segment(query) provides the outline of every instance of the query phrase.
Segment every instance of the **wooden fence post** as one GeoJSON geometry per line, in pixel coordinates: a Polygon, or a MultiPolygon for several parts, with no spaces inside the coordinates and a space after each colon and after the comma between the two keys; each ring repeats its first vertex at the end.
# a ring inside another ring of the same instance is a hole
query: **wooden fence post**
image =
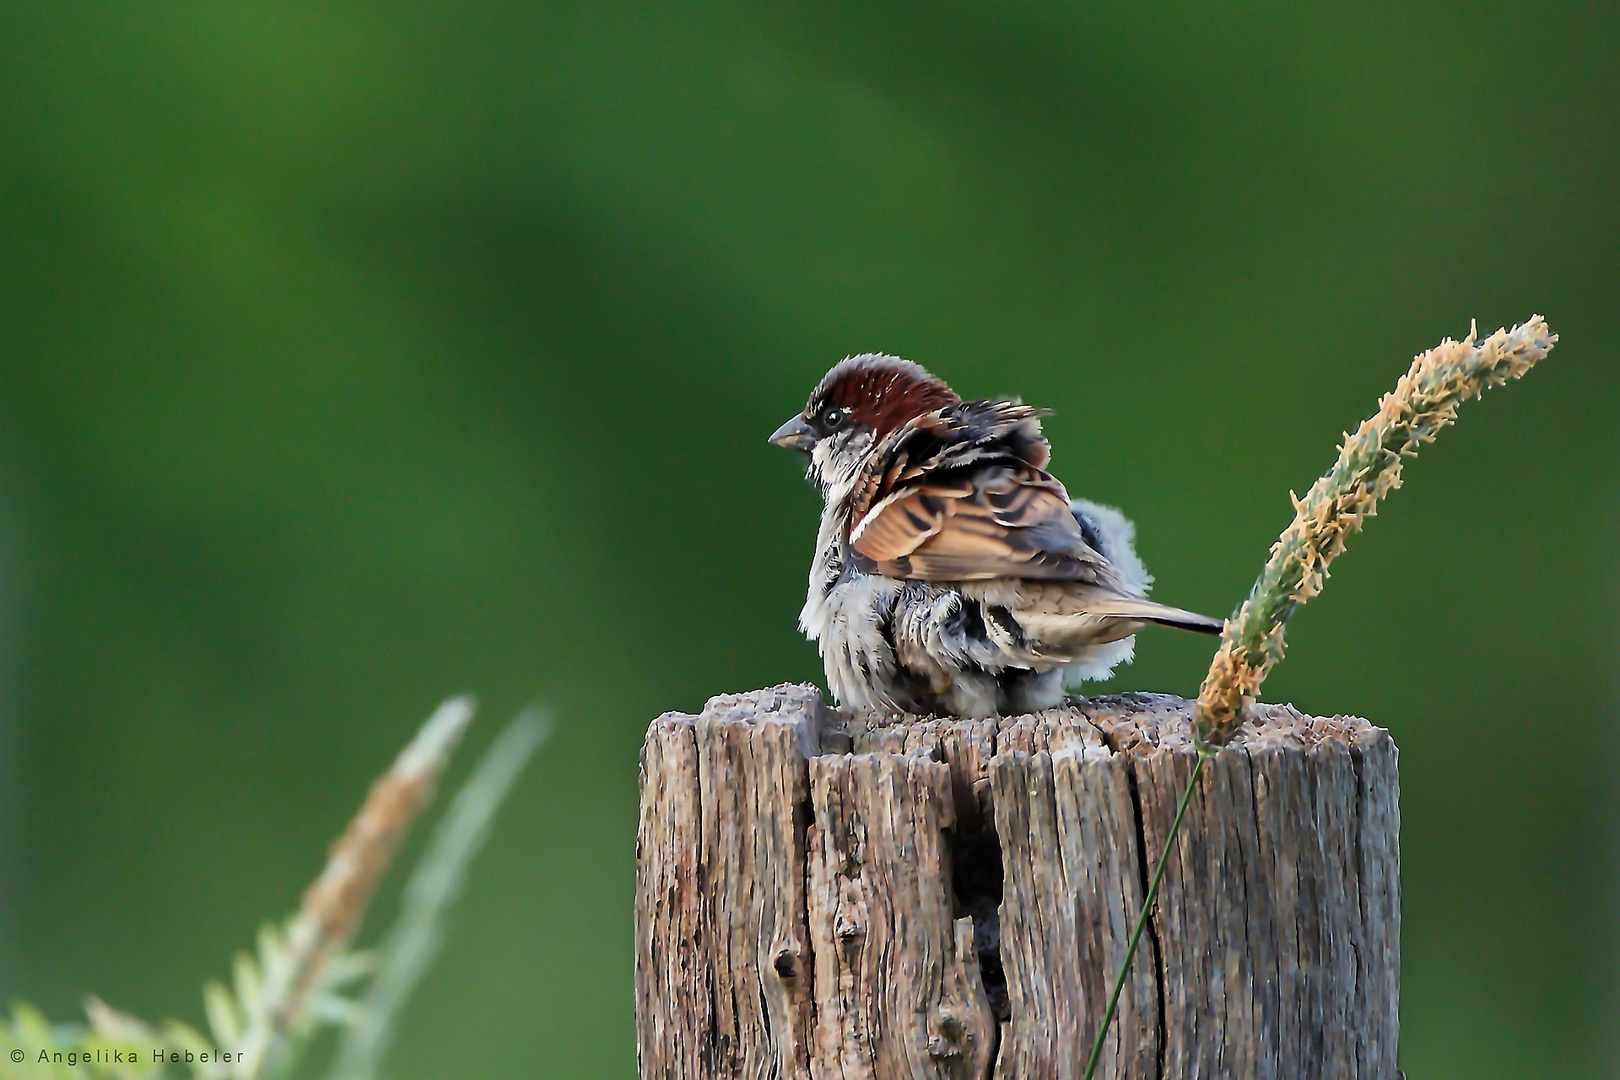
{"type": "MultiPolygon", "coordinates": [[[[791,686],[712,699],[700,716],[669,713],[652,722],[643,751],[636,904],[636,997],[642,1079],[782,1078],[786,1080],[1079,1079],[1138,905],[1195,758],[1189,737],[1190,702],[1157,694],[1078,700],[1063,708],[1004,720],[913,719],[889,723],[829,709],[813,686],[791,686]]],[[[1355,717],[1308,718],[1287,707],[1258,705],[1202,775],[1100,1063],[1099,1078],[1395,1079],[1399,955],[1398,754],[1387,732],[1355,717]]]]}

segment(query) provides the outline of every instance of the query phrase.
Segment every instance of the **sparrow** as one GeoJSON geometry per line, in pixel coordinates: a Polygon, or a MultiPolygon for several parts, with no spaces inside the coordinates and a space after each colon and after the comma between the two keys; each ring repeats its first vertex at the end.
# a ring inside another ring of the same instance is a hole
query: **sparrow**
{"type": "Polygon", "coordinates": [[[1152,579],[1134,550],[1134,527],[1117,509],[1071,497],[1046,469],[1051,453],[1040,424],[1047,412],[1012,400],[965,400],[918,364],[885,354],[860,354],[839,362],[822,379],[803,410],[770,436],[770,443],[805,454],[807,479],[820,491],[823,505],[800,629],[819,646],[830,690],[844,706],[899,713],[981,717],[1022,714],[1055,706],[1082,680],[1104,678],[1133,655],[1135,633],[1149,623],[1218,635],[1222,621],[1146,599],[1152,579]]]}

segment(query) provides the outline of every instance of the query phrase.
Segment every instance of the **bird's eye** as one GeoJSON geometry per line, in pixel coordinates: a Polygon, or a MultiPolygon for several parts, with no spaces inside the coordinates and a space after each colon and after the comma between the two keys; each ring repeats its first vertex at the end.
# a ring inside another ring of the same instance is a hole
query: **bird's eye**
{"type": "Polygon", "coordinates": [[[840,427],[848,417],[848,410],[841,407],[833,407],[826,410],[822,415],[822,424],[829,429],[840,427]]]}

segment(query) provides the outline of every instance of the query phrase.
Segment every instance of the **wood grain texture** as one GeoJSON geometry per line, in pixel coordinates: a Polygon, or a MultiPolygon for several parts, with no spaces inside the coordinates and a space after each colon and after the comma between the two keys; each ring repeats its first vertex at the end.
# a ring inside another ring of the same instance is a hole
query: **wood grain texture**
{"type": "MultiPolygon", "coordinates": [[[[701,715],[665,714],[650,726],[642,758],[642,801],[637,853],[636,990],[639,1059],[643,1078],[802,1077],[824,1080],[915,1078],[1079,1078],[1138,906],[1194,760],[1189,737],[1190,702],[1151,694],[1092,699],[1031,716],[985,721],[850,716],[826,707],[814,687],[785,686],[711,700],[701,715]]],[[[1399,885],[1397,752],[1387,733],[1360,719],[1303,717],[1289,707],[1254,706],[1238,736],[1206,765],[1106,1045],[1098,1077],[1394,1078],[1398,1031],[1399,885]]]]}
{"type": "Polygon", "coordinates": [[[983,989],[970,918],[956,917],[946,833],[956,823],[948,766],[924,758],[890,754],[819,756],[808,763],[813,813],[809,845],[810,941],[814,950],[818,1036],[812,1063],[813,1075],[828,1080],[875,1080],[886,1077],[983,1078],[996,1042],[995,1021],[983,989]]]}

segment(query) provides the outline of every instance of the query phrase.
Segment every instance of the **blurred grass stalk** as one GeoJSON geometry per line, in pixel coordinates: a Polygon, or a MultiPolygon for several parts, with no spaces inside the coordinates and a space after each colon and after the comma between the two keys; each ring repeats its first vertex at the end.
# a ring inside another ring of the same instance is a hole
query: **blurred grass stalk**
{"type": "MultiPolygon", "coordinates": [[[[263,1075],[308,1012],[307,1005],[322,985],[327,966],[343,953],[356,930],[373,893],[409,824],[431,799],[434,785],[475,713],[473,700],[464,697],[448,700],[427,721],[390,770],[374,783],[359,813],[333,847],[323,872],[306,891],[301,908],[288,925],[281,946],[265,957],[262,986],[252,1000],[241,1000],[240,1035],[233,1045],[241,1057],[233,1074],[244,1080],[263,1075]]],[[[220,1015],[229,1005],[217,992],[209,994],[210,1019],[217,1036],[227,1034],[236,1017],[225,1020],[226,1032],[218,1031],[220,1015]]]]}
{"type": "Polygon", "coordinates": [[[373,1080],[392,1041],[401,1010],[442,947],[445,914],[461,893],[469,865],[483,846],[495,813],[522,769],[548,738],[553,725],[549,714],[532,706],[511,722],[485,754],[436,827],[405,888],[403,910],[381,946],[379,966],[348,1026],[329,1080],[373,1080]]]}
{"type": "Polygon", "coordinates": [[[438,824],[405,890],[402,912],[377,954],[350,952],[348,946],[408,827],[432,799],[435,785],[475,713],[472,698],[449,699],[432,715],[386,773],[373,784],[358,814],[333,846],[322,873],[306,891],[300,908],[283,926],[267,925],[260,932],[257,951],[236,956],[232,989],[213,981],[204,988],[204,1003],[213,1039],[173,1020],[155,1028],[90,996],[85,1003],[91,1030],[52,1027],[34,1010],[18,1005],[10,1023],[0,1023],[8,1054],[0,1064],[0,1080],[21,1076],[84,1075],[129,1080],[168,1075],[163,1061],[117,1063],[94,1052],[164,1047],[192,1076],[206,1080],[256,1080],[290,1073],[323,1023],[346,1029],[332,1073],[333,1080],[358,1080],[375,1076],[395,1032],[400,1012],[442,947],[446,914],[462,891],[469,866],[486,840],[492,819],[519,774],[551,732],[550,716],[533,706],[514,719],[489,748],[438,824]],[[367,974],[373,978],[358,1002],[341,991],[367,974]],[[62,1052],[63,1062],[36,1068],[39,1051],[62,1052]],[[24,1049],[24,1065],[15,1067],[10,1048],[24,1049]]]}
{"type": "Polygon", "coordinates": [[[1346,539],[1376,512],[1377,502],[1400,485],[1403,461],[1455,420],[1459,405],[1490,388],[1520,377],[1548,354],[1558,339],[1539,314],[1510,331],[1501,329],[1477,345],[1477,327],[1461,342],[1449,339],[1417,357],[1393,390],[1381,397],[1378,411],[1343,440],[1334,466],[1314,483],[1302,500],[1290,493],[1296,515],[1275,544],[1247,599],[1227,622],[1194,710],[1194,741],[1198,756],[1168,833],[1095,1039],[1084,1077],[1092,1079],[1109,1028],[1192,793],[1208,758],[1229,740],[1241,722],[1244,707],[1254,701],[1268,672],[1284,655],[1284,625],[1295,610],[1323,590],[1328,565],[1344,550],[1346,539]]]}

